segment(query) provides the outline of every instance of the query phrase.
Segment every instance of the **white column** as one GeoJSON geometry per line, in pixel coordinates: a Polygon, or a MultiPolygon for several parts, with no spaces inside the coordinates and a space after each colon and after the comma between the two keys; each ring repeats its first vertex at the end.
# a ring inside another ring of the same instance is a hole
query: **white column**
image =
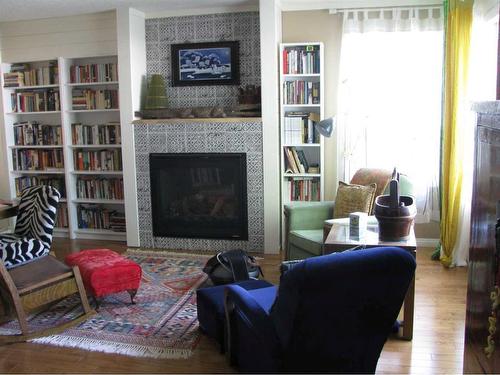
{"type": "Polygon", "coordinates": [[[118,53],[120,109],[122,144],[123,174],[127,233],[127,246],[140,246],[139,231],[135,158],[134,133],[133,128],[134,112],[140,109],[142,83],[146,74],[145,18],[144,13],[130,8],[117,9],[117,31],[118,53]]]}
{"type": "Polygon", "coordinates": [[[278,53],[281,40],[281,10],[279,0],[260,0],[259,8],[260,16],[261,62],[262,107],[263,137],[264,189],[264,219],[265,253],[278,253],[280,249],[280,240],[281,226],[280,211],[281,207],[280,198],[280,171],[279,142],[279,65],[278,53]]]}

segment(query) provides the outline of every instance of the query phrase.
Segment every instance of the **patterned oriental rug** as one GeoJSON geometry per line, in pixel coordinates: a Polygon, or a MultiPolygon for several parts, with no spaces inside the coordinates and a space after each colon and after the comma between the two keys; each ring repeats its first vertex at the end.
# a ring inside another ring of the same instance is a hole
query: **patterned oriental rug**
{"type": "MultiPolygon", "coordinates": [[[[130,295],[126,292],[105,297],[97,314],[81,324],[56,335],[35,339],[31,341],[37,343],[134,356],[176,359],[189,357],[199,341],[200,335],[198,328],[195,290],[207,279],[202,269],[209,257],[201,255],[178,254],[173,252],[133,250],[129,249],[124,255],[140,265],[143,272],[141,284],[135,299],[136,304],[130,304],[130,295]]],[[[29,320],[30,326],[36,329],[45,327],[80,314],[79,300],[76,295],[62,301],[49,310],[32,316],[29,320]]],[[[0,327],[0,335],[17,331],[17,322],[10,322],[0,327]]]]}

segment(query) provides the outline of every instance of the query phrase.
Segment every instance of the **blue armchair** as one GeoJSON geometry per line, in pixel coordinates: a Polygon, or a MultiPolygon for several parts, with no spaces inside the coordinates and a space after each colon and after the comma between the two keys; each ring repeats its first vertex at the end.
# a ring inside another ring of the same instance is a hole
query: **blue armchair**
{"type": "Polygon", "coordinates": [[[232,363],[242,372],[313,372],[374,373],[382,349],[400,309],[410,282],[414,275],[416,264],[412,255],[402,249],[393,247],[381,247],[364,250],[345,252],[310,258],[296,265],[282,276],[279,288],[264,288],[258,293],[250,293],[238,285],[231,285],[226,288],[225,303],[226,314],[228,355],[232,363]]]}

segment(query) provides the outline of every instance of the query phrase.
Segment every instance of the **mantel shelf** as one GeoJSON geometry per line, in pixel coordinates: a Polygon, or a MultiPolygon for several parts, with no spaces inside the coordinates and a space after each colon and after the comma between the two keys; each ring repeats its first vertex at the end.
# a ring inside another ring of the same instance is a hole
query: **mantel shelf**
{"type": "Polygon", "coordinates": [[[133,121],[132,124],[137,125],[149,125],[164,124],[187,123],[234,123],[257,122],[261,122],[261,117],[227,117],[225,118],[181,118],[159,119],[142,119],[133,121]]]}

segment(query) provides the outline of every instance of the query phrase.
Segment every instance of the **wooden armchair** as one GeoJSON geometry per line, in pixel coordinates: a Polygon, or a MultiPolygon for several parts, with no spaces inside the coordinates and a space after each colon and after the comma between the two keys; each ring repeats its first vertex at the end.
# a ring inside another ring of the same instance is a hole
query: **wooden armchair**
{"type": "Polygon", "coordinates": [[[0,335],[0,343],[5,343],[28,340],[34,337],[52,334],[83,321],[94,313],[89,305],[81,277],[77,267],[70,268],[49,254],[56,214],[56,209],[60,196],[57,190],[49,186],[38,186],[24,190],[20,201],[15,230],[12,234],[0,235],[0,297],[5,314],[0,320],[7,321],[16,316],[20,326],[21,334],[7,335],[0,335]],[[40,311],[74,293],[79,293],[83,308],[83,314],[69,322],[36,332],[31,331],[28,326],[27,315],[31,312],[40,311]]]}

